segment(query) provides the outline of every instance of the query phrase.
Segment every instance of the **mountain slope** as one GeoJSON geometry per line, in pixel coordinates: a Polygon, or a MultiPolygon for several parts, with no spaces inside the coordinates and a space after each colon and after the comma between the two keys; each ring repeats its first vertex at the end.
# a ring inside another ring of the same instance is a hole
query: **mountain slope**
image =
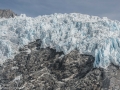
{"type": "Polygon", "coordinates": [[[98,17],[79,14],[59,14],[40,16],[35,18],[27,17],[24,14],[15,18],[5,19],[6,18],[0,19],[0,57],[1,55],[0,62],[4,64],[0,66],[0,89],[3,90],[120,90],[120,80],[119,75],[120,77],[119,62],[119,46],[120,48],[119,39],[119,29],[120,25],[118,21],[113,21],[106,18],[102,18],[102,19],[98,17]],[[101,68],[94,68],[97,67],[103,67],[101,68]],[[94,66],[92,65],[94,61],[94,66]],[[6,60],[6,62],[2,61],[6,60]],[[108,69],[101,69],[106,68],[108,69]]]}
{"type": "Polygon", "coordinates": [[[2,90],[14,90],[18,89],[23,90],[119,90],[120,86],[120,80],[119,76],[120,74],[120,68],[113,65],[110,65],[107,70],[93,67],[94,57],[89,55],[82,55],[76,50],[73,51],[66,55],[63,55],[63,52],[56,52],[56,50],[51,48],[39,48],[41,44],[39,39],[35,41],[30,43],[24,47],[20,49],[20,53],[18,55],[17,54],[13,60],[9,60],[0,67],[0,85],[2,90]],[[26,50],[31,49],[31,53],[28,54],[26,50]]]}

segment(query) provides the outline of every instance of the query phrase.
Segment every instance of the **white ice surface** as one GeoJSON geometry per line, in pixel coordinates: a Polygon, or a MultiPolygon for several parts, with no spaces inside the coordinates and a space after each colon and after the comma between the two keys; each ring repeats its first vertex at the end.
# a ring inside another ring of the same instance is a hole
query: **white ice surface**
{"type": "Polygon", "coordinates": [[[111,62],[116,65],[120,65],[120,22],[118,21],[113,21],[105,17],[104,18],[100,18],[96,16],[92,16],[75,13],[70,13],[72,14],[56,14],[40,16],[33,18],[31,17],[27,17],[27,16],[23,14],[14,18],[4,19],[6,18],[1,18],[0,21],[0,63],[2,64],[6,59],[13,58],[18,52],[18,48],[31,42],[37,39],[41,39],[42,40],[42,44],[41,48],[50,47],[55,49],[58,51],[62,51],[66,54],[75,49],[79,50],[80,53],[83,54],[93,55],[95,58],[94,66],[97,67],[107,68],[111,62]]]}

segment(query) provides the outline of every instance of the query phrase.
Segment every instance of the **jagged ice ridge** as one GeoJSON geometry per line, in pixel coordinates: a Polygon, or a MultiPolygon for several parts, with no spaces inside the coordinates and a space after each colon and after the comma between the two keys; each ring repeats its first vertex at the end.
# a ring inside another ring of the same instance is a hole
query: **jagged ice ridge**
{"type": "Polygon", "coordinates": [[[56,14],[40,16],[34,18],[30,17],[28,17],[24,14],[19,15],[21,16],[15,16],[17,17],[7,19],[3,18],[0,19],[0,63],[2,64],[6,60],[14,57],[18,52],[19,47],[22,47],[23,45],[27,45],[28,43],[33,41],[37,39],[41,39],[42,43],[41,48],[45,48],[48,47],[56,49],[56,51],[63,51],[65,55],[66,54],[75,49],[79,50],[80,53],[83,54],[93,55],[95,58],[94,67],[108,68],[106,67],[108,67],[110,63],[112,63],[119,66],[120,64],[120,22],[118,21],[113,21],[105,17],[101,18],[96,16],[92,16],[75,13],[70,13],[72,14],[56,14]]]}

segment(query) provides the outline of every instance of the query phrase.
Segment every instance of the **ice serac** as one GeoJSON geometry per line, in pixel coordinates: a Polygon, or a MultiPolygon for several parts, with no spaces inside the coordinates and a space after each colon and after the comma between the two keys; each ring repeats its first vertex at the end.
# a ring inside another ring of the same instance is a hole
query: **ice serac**
{"type": "Polygon", "coordinates": [[[70,13],[72,14],[56,14],[40,16],[34,18],[30,17],[27,17],[27,16],[23,14],[19,16],[17,16],[13,18],[5,19],[6,18],[0,19],[0,62],[3,63],[6,59],[13,58],[16,53],[17,53],[18,48],[28,44],[28,43],[33,41],[37,39],[41,39],[42,43],[41,48],[45,48],[48,47],[56,49],[58,52],[63,50],[64,54],[66,54],[70,53],[70,52],[75,49],[77,50],[82,54],[94,55],[95,59],[94,66],[97,67],[107,68],[108,67],[110,63],[112,63],[119,66],[120,64],[120,22],[118,21],[113,21],[105,17],[101,18],[100,18],[96,16],[92,16],[75,13],[70,13]]]}

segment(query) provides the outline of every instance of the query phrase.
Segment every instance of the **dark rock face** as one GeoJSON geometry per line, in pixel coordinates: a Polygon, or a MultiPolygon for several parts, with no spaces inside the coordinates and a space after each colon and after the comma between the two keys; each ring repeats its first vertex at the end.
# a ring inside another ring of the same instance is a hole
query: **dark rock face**
{"type": "Polygon", "coordinates": [[[120,72],[119,68],[112,65],[106,70],[93,68],[94,57],[93,57],[89,55],[81,55],[77,50],[73,51],[67,55],[64,55],[63,52],[56,52],[56,50],[48,48],[42,49],[39,48],[41,44],[41,40],[37,40],[34,42],[32,42],[28,45],[22,48],[20,48],[20,54],[16,55],[14,59],[15,60],[8,60],[8,62],[4,63],[4,65],[0,67],[0,89],[3,90],[119,90],[120,86],[120,81],[119,75],[120,77],[120,72]],[[26,52],[29,50],[31,53],[26,52]]]}
{"type": "Polygon", "coordinates": [[[108,90],[109,87],[109,90],[120,90],[120,71],[119,67],[112,65],[110,66],[109,66],[107,70],[104,70],[104,74],[103,76],[104,80],[101,82],[103,83],[103,87],[104,89],[102,90],[108,90]]]}
{"type": "Polygon", "coordinates": [[[1,18],[5,17],[3,18],[8,18],[16,16],[18,14],[16,14],[12,11],[8,9],[9,10],[1,10],[0,8],[0,16],[1,18]]]}

